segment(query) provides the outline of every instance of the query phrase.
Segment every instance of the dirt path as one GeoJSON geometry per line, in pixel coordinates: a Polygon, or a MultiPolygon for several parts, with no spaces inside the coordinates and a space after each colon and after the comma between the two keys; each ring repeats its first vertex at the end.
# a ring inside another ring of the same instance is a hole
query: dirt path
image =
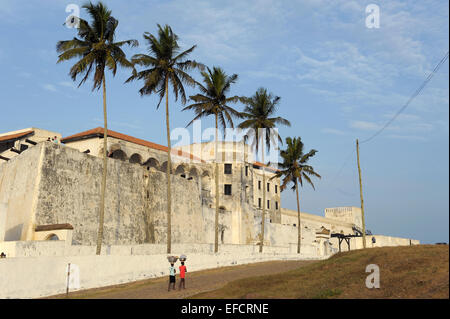
{"type": "MultiPolygon", "coordinates": [[[[256,276],[283,272],[298,268],[311,263],[315,261],[273,261],[219,268],[189,273],[186,274],[186,290],[178,290],[179,279],[177,275],[177,290],[168,292],[168,277],[145,280],[124,284],[80,291],[69,294],[69,298],[87,298],[102,299],[106,298],[117,299],[174,299],[187,298],[198,293],[210,291],[222,287],[229,282],[239,279],[256,276]]],[[[47,298],[66,298],[66,295],[58,295],[47,298]]],[[[189,264],[187,264],[188,269],[189,271],[189,264]]]]}

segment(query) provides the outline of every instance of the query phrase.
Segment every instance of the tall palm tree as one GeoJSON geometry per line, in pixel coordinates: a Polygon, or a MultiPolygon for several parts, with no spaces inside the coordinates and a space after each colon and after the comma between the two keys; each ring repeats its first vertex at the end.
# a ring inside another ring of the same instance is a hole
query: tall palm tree
{"type": "Polygon", "coordinates": [[[138,45],[138,40],[130,40],[115,42],[115,33],[119,22],[111,15],[111,11],[101,2],[94,4],[90,2],[82,6],[88,13],[91,19],[90,23],[80,18],[80,23],[78,33],[79,38],[75,37],[71,40],[63,41],[58,41],[56,48],[59,55],[57,63],[75,58],[79,59],[71,68],[69,74],[74,82],[77,80],[77,76],[82,75],[82,78],[78,86],[80,86],[87,80],[94,68],[93,85],[92,90],[103,88],[104,143],[102,153],[103,161],[103,165],[101,189],[101,197],[99,217],[99,224],[96,253],[100,255],[103,237],[103,233],[107,163],[107,119],[106,96],[106,81],[105,70],[106,68],[112,71],[113,76],[115,76],[118,66],[129,68],[133,67],[132,63],[128,61],[125,54],[122,50],[122,46],[127,45],[134,47],[138,45]]]}
{"type": "Polygon", "coordinates": [[[167,253],[171,253],[171,180],[170,176],[171,168],[171,149],[170,134],[169,111],[169,88],[170,84],[177,102],[179,95],[183,104],[186,104],[186,96],[183,84],[194,87],[196,82],[187,72],[196,68],[202,69],[203,65],[192,60],[186,60],[186,57],[196,48],[196,44],[186,51],[181,51],[178,42],[178,36],[172,30],[170,26],[166,25],[162,28],[158,23],[158,38],[146,31],[143,36],[148,44],[148,49],[149,55],[143,54],[137,54],[132,57],[133,64],[148,68],[138,72],[134,70],[132,75],[126,82],[137,80],[143,80],[143,86],[139,91],[141,95],[149,95],[155,92],[159,97],[158,109],[164,97],[166,101],[166,127],[168,150],[168,162],[166,174],[167,178],[167,253]]]}
{"type": "MultiPolygon", "coordinates": [[[[290,126],[290,122],[282,117],[274,117],[281,97],[274,96],[264,88],[259,88],[253,96],[244,100],[246,106],[241,116],[245,119],[239,126],[240,129],[249,129],[246,136],[253,138],[252,146],[258,151],[262,148],[262,162],[265,166],[264,152],[265,154],[265,145],[270,150],[271,142],[274,143],[276,138],[281,142],[282,142],[281,138],[275,130],[274,130],[278,124],[290,126]]],[[[265,167],[262,165],[263,173],[263,194],[262,217],[260,240],[260,245],[259,252],[263,251],[265,221],[266,199],[266,188],[265,167]]]]}
{"type": "Polygon", "coordinates": [[[240,113],[227,104],[238,102],[242,97],[235,96],[231,97],[226,97],[230,90],[231,85],[237,81],[238,75],[236,74],[229,76],[219,67],[213,67],[212,72],[209,67],[206,71],[201,72],[203,79],[204,85],[198,83],[201,93],[190,97],[195,103],[185,107],[182,111],[189,110],[194,110],[195,114],[194,118],[187,126],[191,125],[195,120],[212,115],[215,117],[215,193],[216,199],[215,222],[215,252],[218,252],[218,242],[219,226],[218,222],[219,216],[219,177],[218,154],[218,134],[219,122],[225,133],[225,129],[228,125],[234,129],[233,117],[237,118],[241,117],[240,113]]]}
{"type": "Polygon", "coordinates": [[[298,216],[298,242],[297,253],[300,254],[301,240],[301,225],[300,212],[299,195],[298,184],[303,187],[303,182],[305,181],[311,185],[315,190],[315,187],[311,179],[313,177],[322,178],[319,174],[315,172],[313,167],[307,164],[310,158],[314,156],[317,152],[316,150],[312,149],[308,153],[304,153],[304,145],[300,137],[291,139],[289,136],[286,140],[287,148],[279,153],[283,161],[278,164],[280,169],[272,178],[282,178],[281,192],[285,189],[290,182],[294,183],[292,189],[296,191],[298,216]]]}

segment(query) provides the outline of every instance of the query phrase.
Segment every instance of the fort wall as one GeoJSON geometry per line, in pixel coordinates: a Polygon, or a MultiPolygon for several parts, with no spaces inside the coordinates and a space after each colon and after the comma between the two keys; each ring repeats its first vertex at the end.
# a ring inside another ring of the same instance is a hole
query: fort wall
{"type": "MultiPolygon", "coordinates": [[[[0,218],[0,234],[4,234],[0,241],[39,240],[44,238],[35,235],[34,230],[37,225],[69,224],[73,226],[70,244],[94,246],[97,238],[101,179],[103,160],[99,157],[83,153],[76,149],[59,144],[42,142],[0,165],[0,218]]],[[[107,158],[108,172],[105,204],[104,245],[163,244],[167,243],[166,188],[166,174],[157,168],[112,158],[107,158]]],[[[207,164],[191,164],[186,174],[174,171],[172,175],[172,243],[199,244],[214,244],[214,222],[215,210],[213,169],[207,164]]],[[[219,220],[219,244],[257,245],[259,239],[261,220],[261,210],[254,206],[251,177],[254,168],[249,169],[249,181],[245,177],[245,165],[233,165],[232,175],[221,175],[221,182],[232,183],[232,195],[221,194],[219,220]],[[251,192],[244,191],[248,183],[251,192]]],[[[349,215],[337,216],[328,213],[325,217],[301,213],[302,240],[307,250],[320,256],[337,250],[335,239],[329,241],[329,233],[353,234],[356,208],[352,208],[349,215]],[[318,233],[322,229],[326,230],[328,237],[318,233]]],[[[279,214],[275,215],[267,211],[265,226],[265,246],[286,247],[297,244],[298,225],[297,212],[279,207],[279,214]]],[[[380,243],[397,244],[396,240],[380,239],[380,243]]],[[[398,241],[398,244],[410,244],[406,241],[398,241]]],[[[356,249],[359,239],[354,239],[356,249]]],[[[42,233],[45,238],[52,234],[42,233]]],[[[221,163],[219,170],[225,169],[221,163]]]]}
{"type": "MultiPolygon", "coordinates": [[[[102,165],[102,159],[67,147],[44,142],[44,158],[42,166],[42,176],[36,214],[36,225],[69,223],[74,227],[73,236],[73,244],[94,245],[97,235],[102,165]]],[[[107,158],[108,172],[105,203],[104,244],[124,244],[165,243],[167,239],[166,192],[166,177],[165,173],[138,165],[107,158]]],[[[210,242],[214,239],[211,234],[212,212],[208,207],[203,207],[197,180],[189,180],[172,174],[172,242],[210,242]]]]}
{"type": "Polygon", "coordinates": [[[7,162],[0,163],[0,202],[2,206],[0,214],[7,216],[1,216],[1,220],[0,227],[4,229],[0,231],[3,236],[0,240],[26,240],[31,234],[34,215],[39,191],[38,186],[41,177],[42,155],[43,147],[32,147],[22,154],[13,158],[7,162]]]}
{"type": "MultiPolygon", "coordinates": [[[[70,262],[73,276],[77,273],[79,280],[79,289],[86,289],[118,284],[134,281],[166,276],[168,275],[169,267],[165,253],[154,254],[150,255],[121,253],[98,256],[94,255],[23,257],[1,259],[0,272],[9,274],[0,281],[0,298],[34,298],[66,293],[67,280],[67,267],[70,262]]],[[[230,253],[222,252],[218,254],[206,253],[187,253],[188,259],[187,264],[190,272],[207,269],[273,260],[292,260],[321,259],[315,256],[292,254],[259,253],[254,251],[255,246],[246,247],[242,246],[230,253]]],[[[174,254],[186,253],[182,248],[174,245],[174,254]]]]}

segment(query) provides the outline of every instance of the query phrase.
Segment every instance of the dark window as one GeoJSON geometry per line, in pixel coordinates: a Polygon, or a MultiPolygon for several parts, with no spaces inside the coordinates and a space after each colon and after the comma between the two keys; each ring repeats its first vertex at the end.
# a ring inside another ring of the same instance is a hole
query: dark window
{"type": "Polygon", "coordinates": [[[24,150],[28,149],[28,145],[22,144],[20,146],[20,151],[26,151],[24,150]]]}
{"type": "Polygon", "coordinates": [[[267,209],[270,209],[270,200],[267,200],[267,209]]]}
{"type": "Polygon", "coordinates": [[[232,164],[225,164],[224,167],[224,174],[232,174],[232,164]]]}
{"type": "Polygon", "coordinates": [[[270,189],[270,183],[267,183],[267,190],[269,193],[270,189]]]}
{"type": "Polygon", "coordinates": [[[278,185],[275,185],[275,193],[277,193],[278,189],[278,185]]]}
{"type": "Polygon", "coordinates": [[[294,227],[296,227],[296,224],[293,224],[294,227]]]}
{"type": "Polygon", "coordinates": [[[246,166],[245,169],[245,176],[248,176],[248,166],[246,166]]]}
{"type": "Polygon", "coordinates": [[[275,201],[275,209],[278,210],[278,203],[279,202],[275,201]]]}
{"type": "Polygon", "coordinates": [[[224,191],[225,195],[231,195],[232,193],[232,185],[230,184],[225,184],[224,187],[224,191]]]}
{"type": "Polygon", "coordinates": [[[258,188],[260,191],[261,187],[261,181],[258,181],[258,188]]]}
{"type": "Polygon", "coordinates": [[[258,207],[261,208],[262,204],[262,199],[260,198],[258,198],[258,207]]]}

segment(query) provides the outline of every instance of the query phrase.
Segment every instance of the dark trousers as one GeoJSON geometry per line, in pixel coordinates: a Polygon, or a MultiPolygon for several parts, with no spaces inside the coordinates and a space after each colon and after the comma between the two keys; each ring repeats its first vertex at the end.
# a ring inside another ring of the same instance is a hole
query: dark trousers
{"type": "Polygon", "coordinates": [[[173,288],[175,291],[175,282],[176,284],[175,276],[169,276],[169,283],[168,288],[169,292],[172,284],[173,284],[173,288]]]}

